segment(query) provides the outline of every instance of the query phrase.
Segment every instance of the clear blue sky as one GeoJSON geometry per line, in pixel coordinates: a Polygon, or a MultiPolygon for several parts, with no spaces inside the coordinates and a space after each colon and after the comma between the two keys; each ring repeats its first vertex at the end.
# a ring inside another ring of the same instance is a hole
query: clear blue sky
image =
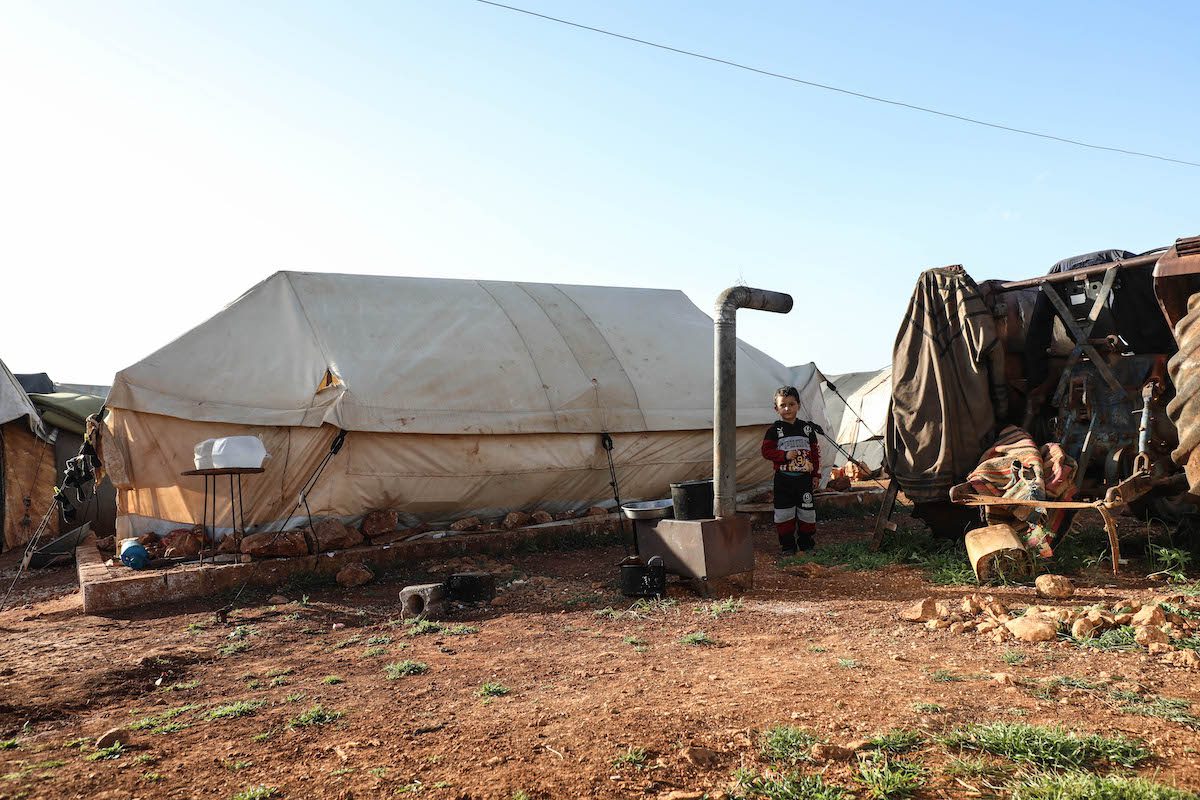
{"type": "MultiPolygon", "coordinates": [[[[874,104],[578,31],[465,0],[414,2],[8,2],[0,8],[0,221],[0,254],[7,286],[0,355],[14,371],[48,371],[58,380],[99,383],[209,316],[277,268],[681,288],[706,312],[720,289],[737,282],[793,293],[798,307],[789,317],[742,312],[740,335],[787,364],[814,361],[829,374],[884,365],[917,273],[929,267],[962,262],[976,278],[1029,276],[1072,254],[1111,246],[1142,251],[1200,231],[1200,169],[1069,147],[874,104]],[[72,292],[87,315],[84,338],[62,318],[63,299],[72,292]]],[[[800,77],[1055,134],[1200,161],[1200,53],[1189,35],[1200,27],[1200,7],[1192,3],[834,3],[526,0],[515,5],[800,77]]]]}

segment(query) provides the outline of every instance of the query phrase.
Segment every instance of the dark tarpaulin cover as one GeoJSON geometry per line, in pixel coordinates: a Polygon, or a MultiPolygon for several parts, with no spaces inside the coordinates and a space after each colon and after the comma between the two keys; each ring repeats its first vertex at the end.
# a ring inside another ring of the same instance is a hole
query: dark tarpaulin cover
{"type": "Polygon", "coordinates": [[[960,266],[928,270],[920,276],[896,339],[893,360],[893,391],[885,441],[887,469],[912,502],[947,501],[950,487],[964,479],[996,437],[996,420],[1007,412],[1007,395],[1004,382],[1003,353],[998,341],[994,319],[973,279],[960,266]]]}
{"type": "Polygon", "coordinates": [[[31,374],[16,374],[15,376],[27,394],[32,393],[50,393],[57,390],[53,382],[49,377],[47,373],[33,373],[31,374]]]}

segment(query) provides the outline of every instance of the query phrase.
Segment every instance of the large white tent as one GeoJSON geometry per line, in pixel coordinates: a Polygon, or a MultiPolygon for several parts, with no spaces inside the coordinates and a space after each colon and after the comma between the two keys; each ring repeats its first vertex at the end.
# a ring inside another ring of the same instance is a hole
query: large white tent
{"type": "MultiPolygon", "coordinates": [[[[883,434],[886,428],[891,392],[892,369],[890,365],[879,370],[850,373],[827,377],[828,382],[823,389],[826,412],[830,421],[829,434],[849,455],[873,469],[881,467],[883,463],[883,434]],[[837,389],[836,395],[827,384],[832,383],[837,389]]],[[[832,462],[840,466],[846,464],[847,456],[835,450],[832,462]]]]}
{"type": "MultiPolygon", "coordinates": [[[[600,433],[610,432],[623,499],[664,496],[670,482],[711,476],[713,321],[678,291],[506,282],[279,272],[253,288],[220,313],[117,375],[110,393],[102,456],[118,491],[119,536],[200,521],[204,484],[179,474],[192,467],[193,444],[214,436],[258,434],[271,454],[263,474],[246,479],[244,503],[250,529],[282,525],[339,428],[349,431],[344,449],[330,461],[308,502],[313,514],[351,519],[371,510],[392,508],[429,521],[539,507],[554,511],[601,503],[612,495],[600,433]]],[[[738,343],[738,484],[750,485],[769,478],[770,465],[758,455],[763,426],[773,421],[772,393],[791,378],[790,370],[754,348],[738,343]]]]}

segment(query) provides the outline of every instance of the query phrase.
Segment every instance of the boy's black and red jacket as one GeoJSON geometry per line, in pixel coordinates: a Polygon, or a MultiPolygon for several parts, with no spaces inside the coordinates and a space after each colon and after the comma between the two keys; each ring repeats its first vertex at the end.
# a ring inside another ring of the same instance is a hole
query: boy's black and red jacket
{"type": "Polygon", "coordinates": [[[798,419],[792,424],[779,419],[769,427],[765,434],[761,449],[763,457],[773,462],[775,471],[787,475],[807,475],[815,478],[820,476],[820,450],[817,435],[822,432],[818,424],[798,419]],[[794,459],[788,459],[787,452],[792,450],[799,451],[794,459]]]}

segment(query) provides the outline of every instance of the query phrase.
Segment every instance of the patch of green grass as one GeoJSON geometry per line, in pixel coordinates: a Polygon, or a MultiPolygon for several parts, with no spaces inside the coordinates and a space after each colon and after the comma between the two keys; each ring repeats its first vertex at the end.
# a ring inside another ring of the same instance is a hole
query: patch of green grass
{"type": "Polygon", "coordinates": [[[250,767],[253,766],[253,762],[241,760],[236,761],[228,761],[224,763],[226,769],[231,772],[238,772],[250,767]]]}
{"type": "Polygon", "coordinates": [[[924,742],[924,736],[918,731],[907,729],[894,729],[886,733],[875,737],[870,740],[870,746],[877,750],[888,753],[900,753],[919,748],[924,742]]]}
{"type": "Polygon", "coordinates": [[[678,601],[672,598],[661,597],[663,598],[643,598],[638,600],[629,608],[627,613],[632,617],[647,616],[653,614],[664,614],[675,610],[678,605],[678,601]]]}
{"type": "Polygon", "coordinates": [[[501,684],[492,682],[487,682],[480,687],[476,694],[481,697],[497,697],[509,694],[511,690],[507,687],[501,684]]]}
{"type": "Polygon", "coordinates": [[[169,685],[160,687],[160,690],[165,691],[184,691],[196,688],[200,685],[200,680],[192,680],[185,682],[179,682],[169,685]]]}
{"type": "Polygon", "coordinates": [[[895,564],[912,565],[922,570],[927,580],[941,585],[974,584],[975,579],[962,544],[935,540],[928,531],[907,529],[896,532],[886,538],[879,550],[871,551],[869,541],[846,542],[819,547],[810,553],[782,559],[779,563],[783,567],[811,563],[829,567],[839,566],[852,571],[864,571],[877,570],[895,564]]]}
{"type": "Polygon", "coordinates": [[[212,709],[207,715],[210,720],[233,718],[253,715],[258,709],[265,705],[265,701],[259,701],[239,701],[212,709]]]}
{"type": "Polygon", "coordinates": [[[511,800],[531,800],[530,795],[526,792],[522,790],[518,790],[511,795],[511,800]]]}
{"type": "Polygon", "coordinates": [[[306,694],[302,692],[296,692],[285,697],[285,702],[291,703],[298,702],[302,700],[306,697],[306,694]]]}
{"type": "Polygon", "coordinates": [[[459,624],[446,627],[443,631],[445,634],[453,636],[459,636],[475,634],[479,632],[479,628],[464,624],[459,624]]]}
{"type": "Polygon", "coordinates": [[[321,681],[323,685],[336,685],[344,683],[343,677],[336,675],[328,675],[323,677],[321,681]]]}
{"type": "Polygon", "coordinates": [[[1021,664],[1026,661],[1026,655],[1019,650],[1006,649],[1001,658],[1007,665],[1014,666],[1021,664]]]}
{"type": "Polygon", "coordinates": [[[711,646],[717,643],[703,631],[699,631],[687,634],[680,638],[679,642],[686,646],[711,646]]]}
{"type": "Polygon", "coordinates": [[[121,742],[117,742],[109,747],[98,749],[86,757],[86,761],[93,761],[110,760],[119,758],[121,754],[125,752],[125,747],[121,742]]]}
{"type": "Polygon", "coordinates": [[[1101,650],[1119,651],[1140,649],[1135,640],[1135,631],[1132,626],[1126,625],[1107,630],[1097,637],[1072,638],[1071,640],[1078,646],[1101,650]]]}
{"type": "Polygon", "coordinates": [[[273,678],[291,675],[294,671],[294,667],[287,667],[283,668],[272,668],[266,672],[266,677],[273,678]]]}
{"type": "Polygon", "coordinates": [[[260,785],[255,787],[251,787],[238,792],[231,796],[230,800],[268,800],[278,795],[278,788],[260,785]]]}
{"type": "Polygon", "coordinates": [[[142,780],[148,783],[157,783],[165,780],[165,776],[157,772],[146,772],[141,777],[142,780]]]}
{"type": "Polygon", "coordinates": [[[745,769],[739,769],[734,774],[734,781],[732,797],[736,800],[748,800],[760,798],[767,800],[845,800],[850,797],[842,787],[825,783],[824,777],[820,774],[799,775],[795,774],[761,774],[745,769]]]}
{"type": "Polygon", "coordinates": [[[938,683],[957,682],[965,679],[961,676],[947,670],[939,668],[927,674],[930,680],[938,683]]]}
{"type": "Polygon", "coordinates": [[[244,640],[235,640],[221,647],[218,651],[221,656],[231,656],[245,651],[250,649],[250,643],[244,640]]]}
{"type": "Polygon", "coordinates": [[[79,737],[69,740],[68,740],[61,745],[62,748],[69,748],[81,749],[91,740],[87,737],[79,737]]]}
{"type": "Polygon", "coordinates": [[[760,745],[760,753],[763,758],[775,764],[786,764],[793,765],[803,761],[811,761],[811,752],[814,745],[821,741],[807,729],[794,726],[780,725],[765,730],[762,735],[760,745]]]}
{"type": "Polygon", "coordinates": [[[1062,773],[1036,773],[1019,776],[1009,784],[1012,800],[1195,800],[1196,794],[1142,778],[1119,775],[1102,776],[1080,771],[1071,771],[1062,773]]]}
{"type": "Polygon", "coordinates": [[[818,653],[823,653],[828,651],[828,648],[822,646],[814,645],[807,648],[809,652],[818,653]]]}
{"type": "Polygon", "coordinates": [[[288,721],[289,727],[295,728],[321,726],[333,723],[343,716],[342,712],[325,709],[321,704],[317,704],[288,721]]]}
{"type": "Polygon", "coordinates": [[[614,757],[611,765],[615,768],[620,768],[626,766],[631,766],[637,769],[643,768],[647,763],[649,759],[649,753],[643,747],[629,747],[628,749],[614,757]]]}
{"type": "Polygon", "coordinates": [[[353,635],[345,639],[330,646],[328,650],[338,650],[346,648],[356,644],[361,641],[362,637],[361,635],[353,635]]]}
{"type": "Polygon", "coordinates": [[[1084,769],[1103,762],[1132,768],[1150,757],[1150,752],[1140,740],[1128,739],[1119,735],[1079,734],[1062,728],[998,722],[968,725],[947,735],[943,741],[948,747],[985,752],[1004,757],[1019,763],[1027,763],[1050,769],[1084,769]]]}
{"type": "Polygon", "coordinates": [[[646,641],[635,635],[631,635],[623,638],[623,643],[639,648],[644,649],[646,641]]]}
{"type": "Polygon", "coordinates": [[[911,796],[921,788],[926,772],[924,768],[914,763],[883,759],[878,761],[861,763],[856,780],[863,786],[866,797],[875,800],[900,800],[911,796]]]}
{"type": "Polygon", "coordinates": [[[837,667],[845,669],[855,669],[860,668],[861,664],[857,660],[849,658],[837,658],[837,667]]]}
{"type": "Polygon", "coordinates": [[[19,745],[19,738],[16,737],[4,740],[0,740],[0,750],[5,750],[16,749],[19,745]]]}
{"type": "Polygon", "coordinates": [[[234,640],[243,639],[253,635],[257,635],[257,630],[252,626],[238,625],[227,635],[226,639],[234,640]]]}
{"type": "Polygon", "coordinates": [[[258,743],[266,741],[273,737],[276,733],[276,729],[267,729],[269,730],[255,734],[251,737],[254,742],[258,743]]]}
{"type": "Polygon", "coordinates": [[[696,613],[709,616],[716,618],[741,611],[743,607],[743,600],[732,596],[721,600],[713,601],[709,603],[700,605],[696,609],[696,613]]]}
{"type": "Polygon", "coordinates": [[[945,710],[943,706],[933,703],[918,703],[913,705],[912,708],[915,712],[931,714],[936,713],[943,713],[945,710]]]}
{"type": "Polygon", "coordinates": [[[424,618],[408,622],[407,636],[417,636],[441,633],[444,629],[440,624],[424,618]]]}
{"type": "Polygon", "coordinates": [[[943,770],[946,775],[953,777],[972,779],[981,779],[996,782],[1003,779],[1012,769],[1004,765],[994,763],[979,757],[956,757],[949,760],[943,770]]]}
{"type": "Polygon", "coordinates": [[[369,637],[365,642],[366,645],[387,645],[391,644],[393,640],[392,636],[384,634],[369,637]]]}
{"type": "Polygon", "coordinates": [[[372,647],[368,648],[364,651],[363,656],[368,658],[381,656],[388,654],[388,648],[380,646],[378,647],[372,647]]]}
{"type": "Polygon", "coordinates": [[[405,676],[418,675],[426,672],[430,669],[427,664],[420,662],[409,660],[388,664],[383,668],[389,680],[395,680],[405,676]]]}
{"type": "Polygon", "coordinates": [[[1135,693],[1117,692],[1112,696],[1125,704],[1117,708],[1120,713],[1159,718],[1195,729],[1200,729],[1200,718],[1191,713],[1191,703],[1183,699],[1156,697],[1145,698],[1135,693]]]}
{"type": "Polygon", "coordinates": [[[140,719],[127,726],[130,730],[148,730],[153,733],[167,733],[179,730],[186,726],[171,721],[184,714],[199,708],[199,704],[188,704],[183,706],[161,712],[157,714],[140,719]]]}
{"type": "Polygon", "coordinates": [[[208,625],[204,622],[194,622],[186,625],[186,631],[193,634],[199,633],[207,629],[208,625]]]}
{"type": "Polygon", "coordinates": [[[610,620],[619,620],[622,616],[622,612],[606,606],[606,608],[600,609],[593,612],[595,616],[604,618],[610,620]]]}

